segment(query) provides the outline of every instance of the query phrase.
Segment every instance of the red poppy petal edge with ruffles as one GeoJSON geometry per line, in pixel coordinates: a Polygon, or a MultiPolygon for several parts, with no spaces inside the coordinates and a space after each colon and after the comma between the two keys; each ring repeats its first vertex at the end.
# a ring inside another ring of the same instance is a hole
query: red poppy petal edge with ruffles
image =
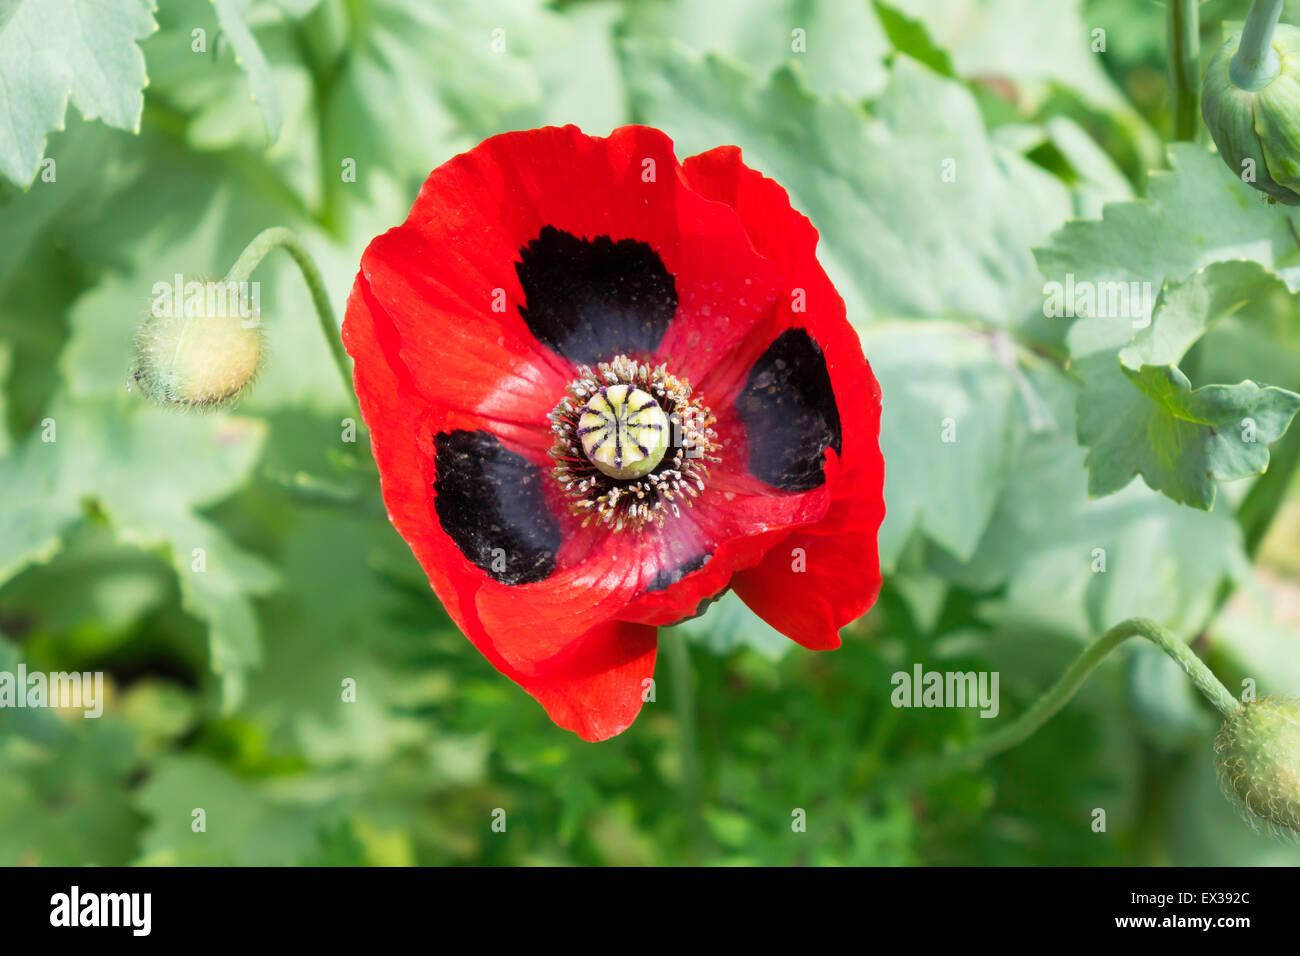
{"type": "Polygon", "coordinates": [[[343,330],[391,521],[412,549],[453,620],[492,664],[538,699],[555,722],[593,741],[621,733],[638,714],[654,664],[656,628],[695,615],[730,587],[781,632],[810,648],[837,647],[839,627],[868,610],[880,586],[875,537],[883,513],[878,390],[839,297],[815,259],[816,232],[777,185],[744,166],[738,150],[726,146],[679,164],[664,133],[632,125],[601,139],[568,127],[502,134],[433,171],[404,223],[369,244],[349,302],[343,330]]]}

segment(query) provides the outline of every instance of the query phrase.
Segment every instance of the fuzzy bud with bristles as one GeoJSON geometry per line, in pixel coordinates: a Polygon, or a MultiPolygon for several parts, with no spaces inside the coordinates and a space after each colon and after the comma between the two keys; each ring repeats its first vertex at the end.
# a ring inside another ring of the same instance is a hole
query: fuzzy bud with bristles
{"type": "Polygon", "coordinates": [[[1300,699],[1267,699],[1245,704],[1222,726],[1215,743],[1218,762],[1219,783],[1225,795],[1252,826],[1293,839],[1300,837],[1300,699]]]}
{"type": "Polygon", "coordinates": [[[249,313],[247,296],[233,284],[218,280],[187,283],[185,297],[175,297],[181,308],[155,308],[136,334],[136,357],[131,379],[152,399],[164,405],[203,409],[232,405],[250,388],[261,366],[266,346],[256,311],[249,313]]]}

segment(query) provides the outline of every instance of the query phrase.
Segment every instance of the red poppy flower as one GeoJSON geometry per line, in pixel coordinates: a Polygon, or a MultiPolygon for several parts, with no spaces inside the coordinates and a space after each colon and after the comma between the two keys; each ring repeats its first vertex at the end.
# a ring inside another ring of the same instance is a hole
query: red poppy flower
{"type": "Polygon", "coordinates": [[[657,628],[694,616],[730,587],[777,630],[810,649],[837,648],[839,628],[871,607],[880,584],[876,537],[883,515],[879,388],[845,315],[845,306],[815,258],[817,232],[777,184],[743,165],[739,149],[724,146],[679,163],[667,135],[632,125],[599,139],[570,126],[498,135],[431,173],[404,223],[370,242],[348,303],[343,331],[392,522],[414,551],[453,620],[492,664],[534,696],[557,723],[592,741],[626,730],[639,711],[654,668],[657,628]]]}

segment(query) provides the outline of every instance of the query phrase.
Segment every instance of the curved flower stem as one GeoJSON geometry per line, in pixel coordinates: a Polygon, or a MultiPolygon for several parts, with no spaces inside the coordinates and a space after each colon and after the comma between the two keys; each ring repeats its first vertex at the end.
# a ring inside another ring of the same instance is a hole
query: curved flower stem
{"type": "Polygon", "coordinates": [[[1244,25],[1239,48],[1229,64],[1229,74],[1232,81],[1239,88],[1252,91],[1261,89],[1274,79],[1280,71],[1280,59],[1272,44],[1272,38],[1282,12],[1284,0],[1253,0],[1244,25]]]}
{"type": "Polygon", "coordinates": [[[1198,63],[1199,57],[1199,0],[1167,0],[1167,29],[1171,100],[1172,132],[1174,140],[1195,140],[1199,129],[1199,102],[1200,80],[1198,63]]]}
{"type": "Polygon", "coordinates": [[[322,276],[310,254],[292,231],[284,227],[270,227],[253,238],[241,253],[226,275],[225,281],[229,283],[244,283],[267,254],[275,248],[282,248],[291,256],[298,267],[308,288],[321,331],[330,350],[330,354],[343,382],[345,393],[349,398],[359,423],[361,418],[354,391],[349,361],[340,336],[339,326],[335,324],[331,307],[322,276]]]}
{"type": "Polygon", "coordinates": [[[1226,718],[1238,711],[1239,703],[1188,645],[1154,621],[1144,618],[1130,618],[1114,626],[1085,650],[1054,685],[1014,721],[962,752],[920,761],[885,779],[886,784],[913,785],[977,766],[988,758],[1023,742],[1066,705],[1086,679],[1112,650],[1131,637],[1140,636],[1152,641],[1180,665],[1196,687],[1226,718]]]}

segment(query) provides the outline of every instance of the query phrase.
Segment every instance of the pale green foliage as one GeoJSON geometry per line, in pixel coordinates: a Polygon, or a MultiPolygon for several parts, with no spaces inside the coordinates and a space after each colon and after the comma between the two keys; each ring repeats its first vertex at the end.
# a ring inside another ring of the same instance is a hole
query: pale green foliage
{"type": "Polygon", "coordinates": [[[223,33],[230,41],[234,49],[236,60],[248,75],[252,99],[258,103],[264,117],[268,140],[272,144],[279,138],[283,121],[282,110],[274,77],[269,64],[244,19],[239,0],[212,0],[223,33]]]}
{"type": "MultiPolygon", "coordinates": [[[[1045,280],[1147,281],[1170,292],[1146,335],[1103,326],[1108,382],[1123,391],[1124,423],[1173,415],[1176,403],[1142,376],[1178,368],[1199,388],[1250,381],[1300,391],[1292,295],[1300,253],[1288,224],[1200,147],[1176,147],[1173,173],[1144,180],[1157,115],[1138,116],[1123,94],[1164,43],[1139,5],[946,0],[801,0],[536,3],[531,0],[169,0],[152,23],[147,3],[0,0],[0,76],[28,84],[17,138],[0,129],[0,172],[20,185],[32,180],[48,132],[58,180],[0,190],[0,667],[104,668],[111,687],[103,719],[82,721],[29,710],[0,713],[0,863],[128,864],[683,863],[967,863],[1296,862],[1295,851],[1253,839],[1215,789],[1204,708],[1159,666],[1107,667],[1032,740],[986,767],[907,794],[881,795],[873,784],[893,763],[962,746],[990,729],[969,711],[900,712],[888,703],[891,675],[914,665],[1001,672],[1004,715],[1021,712],[1091,637],[1127,615],[1149,615],[1187,635],[1202,628],[1221,585],[1250,575],[1232,508],[1249,481],[1226,484],[1212,513],[1184,506],[1138,482],[1091,498],[1075,403],[1101,380],[1079,379],[1090,322],[1043,315],[1045,280]],[[880,602],[831,655],[801,651],[729,595],[688,624],[694,675],[660,661],[654,697],[630,732],[595,748],[555,728],[531,699],[494,670],[452,626],[383,509],[362,426],[352,421],[300,278],[283,255],[257,267],[269,360],[239,414],[175,415],[126,390],[134,337],[159,282],[221,274],[251,237],[272,224],[294,228],[320,264],[340,315],[367,241],[403,218],[428,170],[498,131],[571,121],[598,135],[632,120],[665,127],[683,156],[729,142],[784,187],[821,233],[820,251],[884,389],[885,583],[880,602]],[[102,19],[96,53],[38,77],[12,52],[17,27],[69,9],[102,19]],[[682,692],[699,714],[700,836],[683,810],[682,692]],[[1216,261],[1253,259],[1248,309],[1206,309],[1176,297],[1228,288],[1216,261]],[[1106,64],[1088,48],[1093,23],[1109,28],[1106,64]],[[1186,781],[1152,764],[1150,747],[1167,750],[1186,781]],[[1138,826],[1155,817],[1181,823],[1142,841],[1138,826]],[[486,827],[498,806],[510,807],[508,836],[486,827]],[[1085,825],[1096,806],[1109,809],[1106,834],[1085,825]],[[792,808],[808,811],[807,832],[791,829],[792,808]]],[[[1235,609],[1207,632],[1206,649],[1226,682],[1257,673],[1270,693],[1292,690],[1294,633],[1241,620],[1235,609]]],[[[1211,481],[1257,470],[1276,427],[1211,481]]]]}
{"type": "Polygon", "coordinates": [[[1079,442],[1089,447],[1090,492],[1097,495],[1114,493],[1140,473],[1149,485],[1177,501],[1209,510],[1214,504],[1217,481],[1242,478],[1265,472],[1269,461],[1268,445],[1282,436],[1300,406],[1300,395],[1282,388],[1258,385],[1252,381],[1194,388],[1178,365],[1211,324],[1232,314],[1279,308],[1292,311],[1300,304],[1280,279],[1253,262],[1231,261],[1212,264],[1180,283],[1165,286],[1147,324],[1134,334],[1127,316],[1081,319],[1070,329],[1070,350],[1085,384],[1079,398],[1079,442]]]}
{"type": "Polygon", "coordinates": [[[0,173],[22,186],[31,183],[45,153],[47,133],[63,128],[65,112],[69,102],[87,119],[98,119],[118,129],[138,130],[143,103],[142,89],[146,82],[144,58],[137,43],[155,30],[153,0],[8,0],[0,6],[0,173]]]}

